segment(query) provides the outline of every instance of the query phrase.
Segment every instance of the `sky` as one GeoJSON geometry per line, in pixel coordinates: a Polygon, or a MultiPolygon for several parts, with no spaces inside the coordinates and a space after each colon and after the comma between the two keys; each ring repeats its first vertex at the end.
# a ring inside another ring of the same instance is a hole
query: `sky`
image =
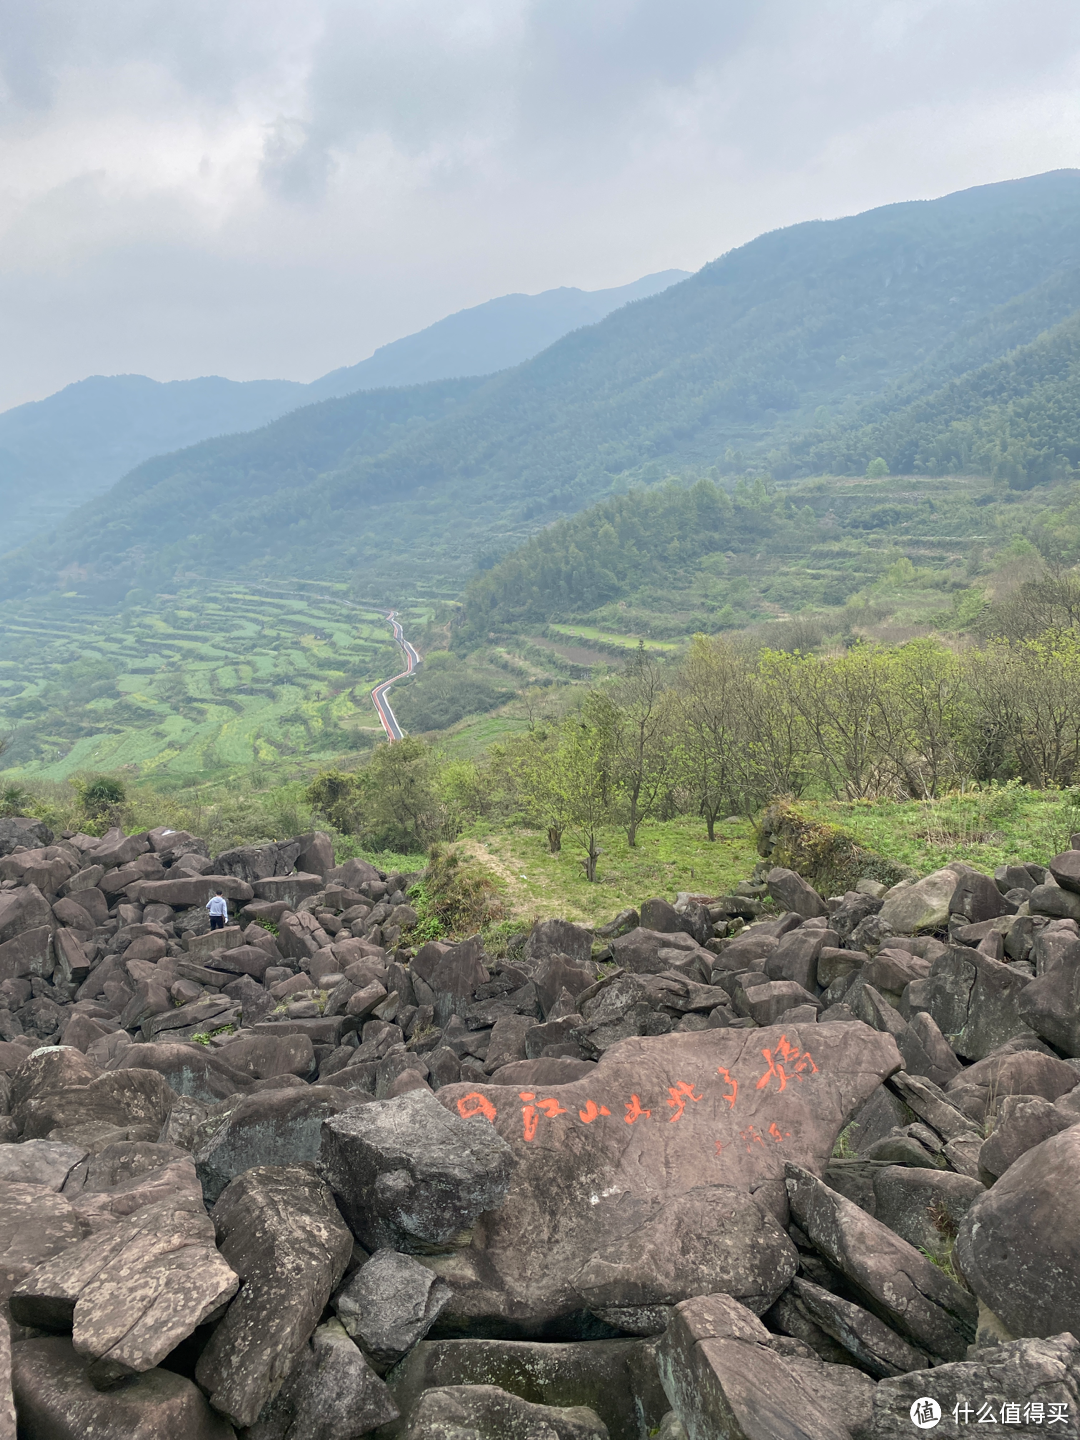
{"type": "Polygon", "coordinates": [[[212,374],[309,380],[451,313],[498,295],[570,285],[604,289],[671,266],[692,270],[767,229],[1080,164],[1080,6],[1073,0],[183,0],[0,0],[0,409],[45,395],[89,374],[140,373],[164,380],[212,374]]]}

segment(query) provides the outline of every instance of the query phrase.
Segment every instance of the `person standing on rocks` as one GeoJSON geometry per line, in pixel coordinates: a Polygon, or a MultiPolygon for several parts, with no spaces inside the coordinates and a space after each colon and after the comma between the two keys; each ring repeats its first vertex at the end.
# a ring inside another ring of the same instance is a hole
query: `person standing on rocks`
{"type": "Polygon", "coordinates": [[[209,914],[211,931],[224,929],[228,918],[228,904],[219,888],[207,903],[206,908],[209,914]]]}

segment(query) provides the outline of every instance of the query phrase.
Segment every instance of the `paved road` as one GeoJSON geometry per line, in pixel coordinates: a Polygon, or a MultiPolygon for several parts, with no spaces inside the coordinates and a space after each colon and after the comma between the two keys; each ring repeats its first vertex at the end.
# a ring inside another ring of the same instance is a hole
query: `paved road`
{"type": "Polygon", "coordinates": [[[406,661],[406,668],[398,674],[374,687],[371,693],[371,697],[389,741],[394,742],[404,738],[404,733],[387,698],[387,692],[395,682],[413,673],[421,662],[417,653],[413,647],[404,637],[402,627],[396,618],[396,612],[390,611],[387,616],[393,630],[395,640],[403,651],[406,661]]]}

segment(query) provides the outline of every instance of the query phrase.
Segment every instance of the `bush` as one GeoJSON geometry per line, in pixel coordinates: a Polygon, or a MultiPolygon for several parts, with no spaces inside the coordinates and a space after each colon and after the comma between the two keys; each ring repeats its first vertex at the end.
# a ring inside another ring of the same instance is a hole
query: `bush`
{"type": "Polygon", "coordinates": [[[106,828],[117,822],[119,811],[127,799],[127,790],[123,781],[114,776],[102,775],[91,775],[72,779],[72,784],[76,794],[78,810],[90,827],[106,828]]]}
{"type": "Polygon", "coordinates": [[[763,814],[758,829],[758,851],[771,865],[795,871],[824,895],[841,894],[854,888],[860,878],[869,878],[890,886],[903,880],[917,878],[914,871],[875,852],[859,846],[853,837],[841,828],[811,819],[786,798],[769,805],[763,814]]]}
{"type": "Polygon", "coordinates": [[[420,919],[412,935],[416,940],[423,940],[444,937],[463,937],[497,924],[504,919],[505,913],[495,877],[487,868],[455,847],[435,845],[430,851],[428,867],[409,893],[420,919]]]}

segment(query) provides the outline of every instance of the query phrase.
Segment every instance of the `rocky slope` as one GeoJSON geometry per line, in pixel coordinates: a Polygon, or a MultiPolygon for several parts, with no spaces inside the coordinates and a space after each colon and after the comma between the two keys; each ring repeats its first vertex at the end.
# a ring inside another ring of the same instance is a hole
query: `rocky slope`
{"type": "Polygon", "coordinates": [[[38,820],[0,819],[0,1277],[9,1325],[0,1327],[0,1436],[244,1440],[645,1440],[882,1440],[927,1427],[937,1408],[943,1436],[991,1419],[1018,1434],[1075,1433],[1080,1395],[1080,1128],[1080,849],[985,876],[959,863],[886,892],[869,879],[844,896],[822,897],[792,871],[765,867],[734,896],[652,899],[595,933],[559,920],[538,923],[492,960],[479,939],[410,946],[409,876],[385,874],[356,859],[337,867],[326,835],[211,855],[199,838],[175,831],[54,836],[38,820]],[[204,906],[216,889],[229,897],[233,924],[211,934],[204,906]]]}

